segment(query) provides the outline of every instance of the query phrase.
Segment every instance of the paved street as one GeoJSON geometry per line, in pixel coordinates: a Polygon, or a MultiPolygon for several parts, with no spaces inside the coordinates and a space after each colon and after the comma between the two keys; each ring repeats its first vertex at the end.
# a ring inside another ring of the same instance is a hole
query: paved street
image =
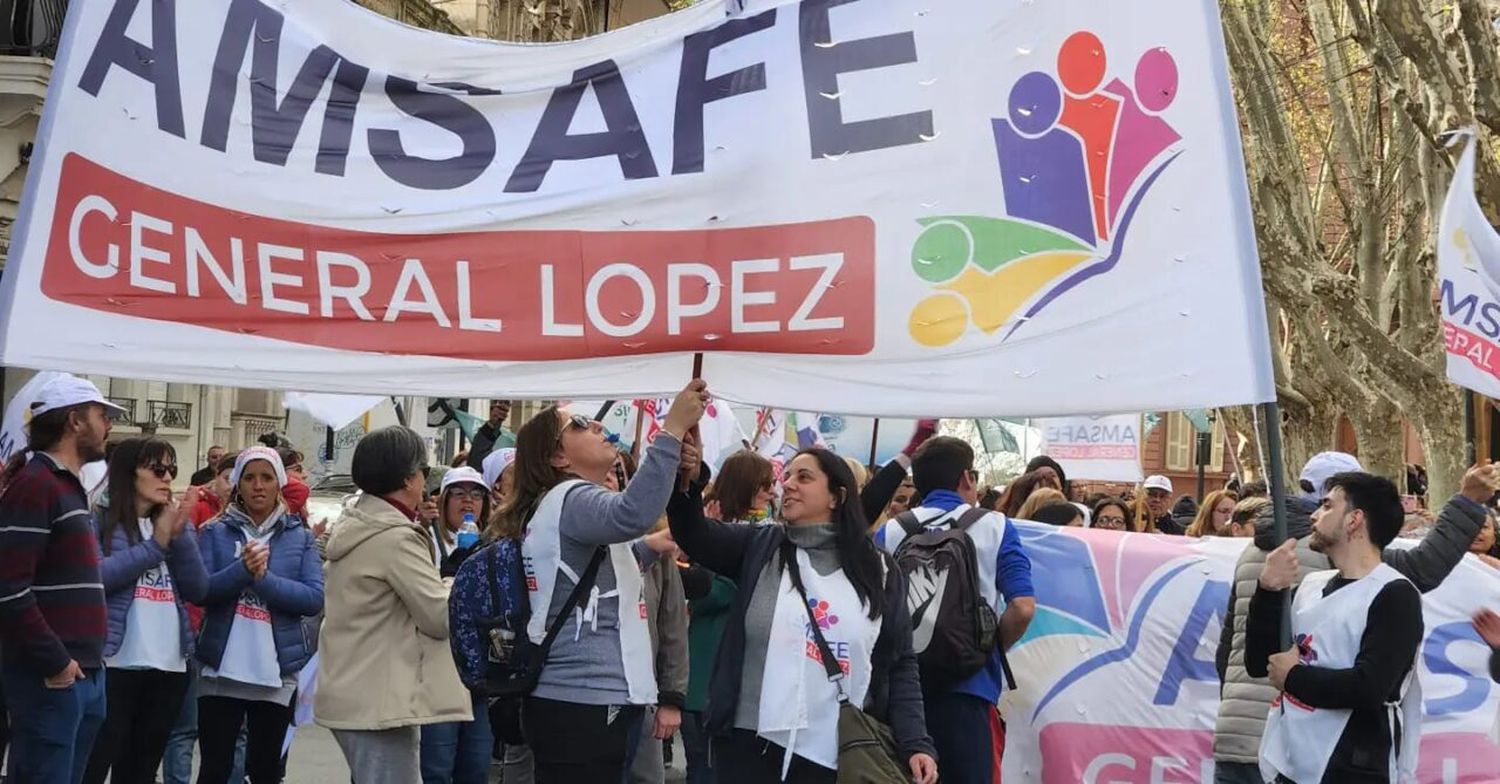
{"type": "MultiPolygon", "coordinates": [[[[339,748],[330,731],[316,724],[297,728],[291,750],[287,774],[287,784],[341,784],[349,780],[349,771],[339,748]]],[[[682,748],[678,742],[674,757],[677,764],[674,770],[668,771],[666,782],[681,782],[684,778],[682,748]]],[[[499,782],[497,768],[491,782],[499,782]]]]}

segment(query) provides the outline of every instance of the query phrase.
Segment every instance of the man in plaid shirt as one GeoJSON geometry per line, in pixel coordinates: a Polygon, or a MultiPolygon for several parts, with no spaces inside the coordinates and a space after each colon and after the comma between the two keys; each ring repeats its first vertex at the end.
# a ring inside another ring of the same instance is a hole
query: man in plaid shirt
{"type": "Polygon", "coordinates": [[[72,376],[62,376],[44,385],[32,405],[27,450],[14,456],[4,471],[4,490],[0,497],[0,674],[12,720],[10,780],[32,784],[72,784],[81,778],[94,738],[105,716],[105,689],[102,651],[106,628],[106,611],[100,573],[98,540],[91,524],[86,494],[79,475],[84,464],[103,458],[110,425],[106,410],[113,408],[92,383],[72,376]]]}

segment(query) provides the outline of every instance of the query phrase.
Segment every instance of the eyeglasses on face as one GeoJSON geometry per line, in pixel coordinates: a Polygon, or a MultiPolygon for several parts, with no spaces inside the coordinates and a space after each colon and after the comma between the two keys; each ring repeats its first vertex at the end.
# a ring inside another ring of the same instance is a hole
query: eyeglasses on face
{"type": "Polygon", "coordinates": [[[178,476],[179,470],[175,464],[169,465],[157,463],[144,467],[149,471],[158,479],[164,479],[169,477],[174,479],[178,476]]]}
{"type": "Polygon", "coordinates": [[[1123,517],[1113,516],[1102,516],[1095,519],[1095,527],[1106,528],[1122,528],[1126,525],[1123,517]]]}
{"type": "Polygon", "coordinates": [[[469,500],[479,502],[483,502],[489,493],[482,488],[472,487],[467,488],[457,488],[449,490],[449,497],[464,500],[469,500]]]}

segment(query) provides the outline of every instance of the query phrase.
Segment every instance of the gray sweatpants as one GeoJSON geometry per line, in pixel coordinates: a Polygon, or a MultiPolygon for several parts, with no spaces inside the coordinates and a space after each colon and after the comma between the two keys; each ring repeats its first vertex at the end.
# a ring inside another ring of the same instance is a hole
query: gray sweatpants
{"type": "Polygon", "coordinates": [[[413,726],[378,731],[333,729],[333,734],[343,753],[350,768],[353,780],[359,784],[413,784],[420,781],[420,727],[413,726]]]}

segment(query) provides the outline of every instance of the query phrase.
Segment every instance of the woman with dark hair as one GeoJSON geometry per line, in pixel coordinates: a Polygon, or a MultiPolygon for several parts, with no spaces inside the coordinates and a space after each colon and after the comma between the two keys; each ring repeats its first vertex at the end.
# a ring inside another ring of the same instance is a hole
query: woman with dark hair
{"type": "Polygon", "coordinates": [[[1117,498],[1107,497],[1098,502],[1092,509],[1092,527],[1098,529],[1125,531],[1133,531],[1137,530],[1134,524],[1134,515],[1130,504],[1117,498]]]}
{"type": "Polygon", "coordinates": [[[188,688],[187,661],[194,643],[183,601],[203,601],[209,583],[189,518],[200,491],[193,488],[176,505],[172,502],[172,481],[179,474],[174,448],[159,438],[131,438],[119,443],[109,467],[107,492],[93,510],[103,556],[100,567],[106,597],[108,628],[104,649],[106,671],[106,719],[93,748],[83,781],[99,784],[107,777],[120,784],[152,783],[188,688]]]}
{"type": "Polygon", "coordinates": [[[1062,527],[1082,527],[1084,523],[1084,514],[1074,503],[1058,500],[1043,504],[1037,508],[1029,519],[1036,522],[1062,527]]]}
{"type": "MultiPolygon", "coordinates": [[[[687,760],[687,781],[691,784],[705,784],[713,781],[713,758],[704,722],[704,712],[707,706],[709,678],[736,591],[736,583],[698,563],[681,569],[682,582],[689,601],[689,682],[682,727],[683,743],[687,760]]],[[[725,521],[758,524],[765,523],[774,496],[775,470],[771,462],[757,452],[747,449],[735,453],[725,460],[714,484],[723,494],[719,504],[720,514],[725,521]]]]}
{"type": "Polygon", "coordinates": [[[293,714],[292,702],[299,672],[313,654],[304,622],[323,610],[323,568],[311,534],[301,518],[289,512],[281,493],[288,480],[279,454],[266,446],[254,446],[238,454],[232,471],[230,500],[223,512],[201,530],[203,559],[210,575],[197,653],[202,668],[199,680],[199,742],[202,758],[198,784],[222,784],[230,779],[242,726],[248,728],[245,759],[246,776],[254,784],[279,782],[282,778],[281,751],[293,714]]]}
{"type": "Polygon", "coordinates": [[[319,681],[313,708],[317,722],[331,730],[358,784],[408,784],[422,779],[422,726],[472,721],[474,700],[461,681],[449,647],[448,589],[433,562],[427,531],[417,513],[426,493],[429,464],[426,443],[409,427],[391,426],[369,433],[359,441],[352,457],[350,475],[362,494],[346,507],[328,539],[326,573],[328,602],[320,637],[319,681]]]}
{"type": "Polygon", "coordinates": [[[1027,473],[1037,472],[1050,477],[1067,500],[1072,501],[1073,497],[1070,483],[1062,466],[1052,457],[1045,455],[1038,455],[1027,463],[1026,468],[1027,473]]]}
{"type": "Polygon", "coordinates": [[[524,704],[524,732],[535,761],[535,780],[541,784],[620,781],[634,734],[649,706],[658,705],[658,686],[653,667],[642,571],[673,546],[668,535],[642,539],[659,520],[677,479],[684,438],[702,415],[707,403],[707,387],[695,379],[677,395],[655,440],[647,447],[638,473],[619,493],[606,489],[620,456],[598,422],[548,406],[517,433],[514,490],[497,517],[496,534],[521,540],[527,571],[531,619],[526,634],[538,644],[554,624],[562,624],[542,667],[537,687],[524,704]],[[593,587],[574,610],[563,611],[576,586],[592,575],[593,587]]]}
{"type": "Polygon", "coordinates": [[[927,735],[904,580],[892,561],[878,551],[870,539],[855,480],[845,461],[826,449],[809,449],[798,453],[783,472],[782,524],[753,527],[705,519],[701,499],[703,474],[685,492],[673,494],[667,513],[677,543],[697,562],[738,582],[738,591],[713,672],[706,725],[713,738],[719,782],[835,782],[840,694],[891,726],[898,747],[916,781],[931,784],[937,776],[932,739],[927,735]],[[846,678],[830,682],[821,663],[807,656],[809,607],[831,646],[849,655],[842,663],[846,678]]]}
{"type": "Polygon", "coordinates": [[[1033,492],[1041,486],[1061,490],[1060,482],[1050,471],[1040,470],[1026,473],[1018,477],[1009,484],[998,505],[998,510],[1008,518],[1018,517],[1021,508],[1033,492]]]}

